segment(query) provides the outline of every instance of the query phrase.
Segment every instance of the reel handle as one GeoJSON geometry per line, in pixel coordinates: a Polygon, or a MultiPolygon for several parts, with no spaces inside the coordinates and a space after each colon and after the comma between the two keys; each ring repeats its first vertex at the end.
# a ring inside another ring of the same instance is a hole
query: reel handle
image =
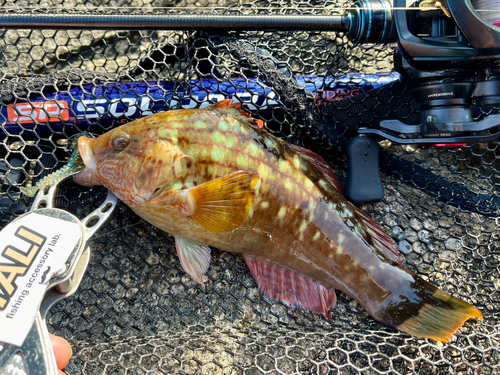
{"type": "Polygon", "coordinates": [[[379,161],[380,147],[377,141],[373,138],[361,135],[353,138],[349,141],[347,148],[348,164],[347,178],[344,193],[354,204],[361,204],[379,201],[383,199],[384,195],[384,189],[382,183],[380,174],[379,161]]]}

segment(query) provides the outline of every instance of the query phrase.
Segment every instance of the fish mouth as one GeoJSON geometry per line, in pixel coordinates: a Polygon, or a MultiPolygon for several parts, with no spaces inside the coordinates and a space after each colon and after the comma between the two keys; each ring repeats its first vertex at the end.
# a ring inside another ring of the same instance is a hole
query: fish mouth
{"type": "Polygon", "coordinates": [[[93,173],[96,169],[97,166],[95,157],[92,151],[92,143],[96,140],[94,139],[83,136],[78,139],[78,150],[85,166],[83,170],[74,176],[73,179],[76,183],[86,186],[91,186],[95,184],[93,173]]]}

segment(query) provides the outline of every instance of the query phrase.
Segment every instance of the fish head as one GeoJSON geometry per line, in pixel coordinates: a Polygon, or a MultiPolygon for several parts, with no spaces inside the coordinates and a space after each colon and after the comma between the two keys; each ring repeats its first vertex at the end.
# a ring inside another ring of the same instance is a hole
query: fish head
{"type": "Polygon", "coordinates": [[[130,206],[141,204],[148,200],[158,189],[174,179],[179,170],[172,167],[182,156],[177,148],[168,140],[161,138],[157,130],[149,128],[145,128],[139,120],[112,130],[96,138],[91,138],[83,136],[78,139],[78,148],[85,167],[82,171],[74,176],[74,181],[85,186],[103,185],[109,189],[123,201],[130,206]]]}

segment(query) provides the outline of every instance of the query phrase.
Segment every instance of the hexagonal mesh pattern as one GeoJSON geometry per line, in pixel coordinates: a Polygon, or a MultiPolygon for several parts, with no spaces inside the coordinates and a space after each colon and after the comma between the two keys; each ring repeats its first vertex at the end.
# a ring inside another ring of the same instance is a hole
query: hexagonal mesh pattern
{"type": "MultiPolygon", "coordinates": [[[[452,148],[419,148],[392,146],[381,155],[385,196],[383,202],[361,206],[396,240],[404,265],[442,289],[477,306],[484,314],[484,322],[469,321],[447,345],[411,337],[375,322],[354,300],[340,292],[331,322],[314,313],[289,309],[260,295],[242,257],[214,250],[205,288],[198,285],[181,269],[172,237],[146,223],[122,204],[91,242],[91,263],[76,295],[57,304],[49,313],[49,330],[67,338],[74,345],[75,355],[67,369],[68,374],[421,374],[491,374],[500,373],[499,322],[499,200],[500,156],[497,142],[452,148]]],[[[326,157],[343,182],[346,173],[345,144],[357,126],[373,126],[381,120],[397,118],[412,124],[418,119],[418,104],[393,75],[380,75],[392,68],[392,49],[385,47],[353,47],[344,34],[331,32],[272,32],[126,31],[0,30],[0,111],[4,124],[0,133],[1,201],[0,221],[4,225],[30,208],[31,201],[21,196],[18,187],[32,184],[67,161],[67,138],[81,131],[100,134],[124,122],[160,110],[198,106],[233,95],[242,99],[253,116],[265,120],[269,131],[290,141],[308,147],[326,157]],[[323,84],[337,76],[333,89],[323,84]],[[331,108],[325,121],[323,106],[331,108]],[[357,83],[355,94],[348,88],[357,83]]],[[[63,6],[74,12],[159,12],[159,6],[181,14],[202,14],[213,0],[183,1],[110,1],[101,10],[101,2],[3,2],[2,7],[19,6],[20,12],[43,6],[38,12],[55,13],[63,6]]],[[[226,1],[216,5],[238,14],[272,14],[285,7],[297,14],[336,13],[344,1],[253,1],[242,3],[226,1]]],[[[103,188],[85,189],[67,181],[61,188],[56,204],[82,217],[98,205],[104,196],[103,188]]]]}

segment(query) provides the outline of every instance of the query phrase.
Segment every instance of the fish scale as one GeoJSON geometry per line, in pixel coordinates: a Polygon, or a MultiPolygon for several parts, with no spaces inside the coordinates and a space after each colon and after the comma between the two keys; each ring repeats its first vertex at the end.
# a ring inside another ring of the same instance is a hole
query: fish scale
{"type": "Polygon", "coordinates": [[[369,217],[346,200],[336,177],[324,160],[310,151],[289,144],[267,133],[259,122],[250,118],[239,105],[224,101],[202,110],[182,110],[160,113],[126,124],[95,139],[79,138],[79,150],[86,168],[73,178],[76,182],[87,185],[102,184],[111,190],[140,216],[176,238],[176,246],[182,266],[200,284],[210,264],[210,246],[242,254],[261,291],[287,304],[319,312],[329,317],[329,308],[334,308],[336,288],[351,295],[377,320],[417,336],[446,340],[470,317],[482,318],[481,313],[471,305],[439,290],[403,267],[392,239],[369,217]]]}

